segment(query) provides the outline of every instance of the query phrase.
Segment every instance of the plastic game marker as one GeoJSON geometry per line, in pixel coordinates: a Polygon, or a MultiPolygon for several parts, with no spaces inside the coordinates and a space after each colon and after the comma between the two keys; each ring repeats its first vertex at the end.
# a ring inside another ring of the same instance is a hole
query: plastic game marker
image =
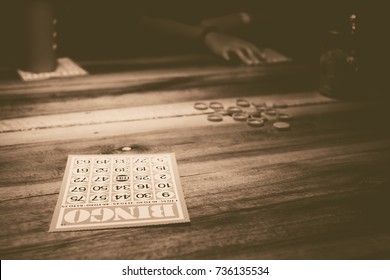
{"type": "Polygon", "coordinates": [[[290,125],[288,123],[284,122],[276,122],[272,125],[278,130],[288,130],[290,129],[290,125]]]}
{"type": "Polygon", "coordinates": [[[139,154],[91,155],[69,155],[66,168],[57,203],[50,227],[50,232],[63,231],[91,230],[97,229],[142,226],[189,222],[189,218],[181,186],[175,157],[173,153],[165,154],[139,154]]]}
{"type": "Polygon", "coordinates": [[[207,118],[209,120],[207,121],[215,122],[219,122],[223,121],[223,119],[222,115],[218,114],[209,114],[207,118]]]}
{"type": "Polygon", "coordinates": [[[212,109],[216,110],[223,109],[224,107],[222,103],[218,102],[217,102],[213,101],[215,102],[210,102],[209,107],[212,109]]]}
{"type": "Polygon", "coordinates": [[[251,117],[254,118],[261,118],[262,116],[262,111],[258,110],[257,111],[250,114],[251,117]]]}
{"type": "Polygon", "coordinates": [[[237,99],[236,101],[236,105],[242,107],[249,107],[250,105],[250,103],[245,99],[237,99]]]}
{"type": "Polygon", "coordinates": [[[278,114],[278,110],[277,110],[270,108],[268,109],[267,109],[264,111],[266,115],[272,116],[276,116],[278,114]]]}
{"type": "Polygon", "coordinates": [[[239,107],[235,106],[231,106],[227,108],[227,111],[229,115],[233,115],[233,114],[242,112],[242,109],[239,107]]]}
{"type": "Polygon", "coordinates": [[[194,104],[194,108],[198,110],[207,110],[208,108],[207,104],[202,102],[197,102],[194,104]]]}
{"type": "Polygon", "coordinates": [[[264,108],[266,106],[264,102],[252,102],[252,105],[257,108],[264,108]]]}
{"type": "Polygon", "coordinates": [[[247,121],[248,126],[255,127],[262,127],[264,124],[264,120],[260,118],[248,118],[247,121]]]}
{"type": "Polygon", "coordinates": [[[249,114],[244,112],[242,112],[238,113],[233,114],[233,116],[232,116],[234,120],[239,121],[245,121],[249,118],[249,114]]]}

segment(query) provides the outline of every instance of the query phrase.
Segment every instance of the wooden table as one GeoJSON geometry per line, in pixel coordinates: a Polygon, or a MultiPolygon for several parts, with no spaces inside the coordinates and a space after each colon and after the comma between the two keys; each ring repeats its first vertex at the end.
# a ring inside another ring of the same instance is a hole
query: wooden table
{"type": "Polygon", "coordinates": [[[319,95],[314,85],[305,78],[305,67],[287,64],[253,67],[228,66],[217,63],[212,59],[196,56],[171,58],[80,63],[94,75],[26,83],[13,79],[0,82],[0,225],[0,259],[388,259],[390,255],[390,129],[386,106],[353,102],[339,102],[319,95]],[[160,153],[172,152],[176,154],[179,171],[191,222],[183,224],[75,232],[49,233],[48,229],[56,203],[68,154],[160,153]],[[226,117],[222,123],[208,122],[206,116],[210,111],[197,111],[192,107],[195,101],[221,101],[225,106],[234,105],[237,98],[245,98],[252,102],[286,102],[290,107],[280,110],[295,115],[289,131],[276,131],[269,123],[262,128],[254,128],[226,117]],[[132,147],[131,151],[123,152],[121,147],[132,147]]]}

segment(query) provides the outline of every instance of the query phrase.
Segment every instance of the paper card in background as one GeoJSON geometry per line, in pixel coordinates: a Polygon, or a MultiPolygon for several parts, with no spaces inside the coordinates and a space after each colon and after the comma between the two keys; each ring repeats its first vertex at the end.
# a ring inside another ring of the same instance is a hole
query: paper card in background
{"type": "Polygon", "coordinates": [[[59,58],[58,61],[58,65],[56,70],[52,72],[34,73],[21,70],[17,70],[21,78],[25,81],[43,80],[53,78],[67,77],[80,76],[86,75],[89,73],[83,69],[77,64],[69,58],[59,58]]]}

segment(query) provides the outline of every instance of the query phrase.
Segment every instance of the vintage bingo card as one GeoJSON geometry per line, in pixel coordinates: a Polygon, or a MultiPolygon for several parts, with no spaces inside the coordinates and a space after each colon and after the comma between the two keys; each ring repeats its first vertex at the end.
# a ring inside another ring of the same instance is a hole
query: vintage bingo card
{"type": "Polygon", "coordinates": [[[49,231],[65,231],[140,226],[174,223],[189,222],[189,218],[180,183],[176,161],[174,154],[136,154],[132,155],[69,155],[62,185],[57,204],[49,231]]]}

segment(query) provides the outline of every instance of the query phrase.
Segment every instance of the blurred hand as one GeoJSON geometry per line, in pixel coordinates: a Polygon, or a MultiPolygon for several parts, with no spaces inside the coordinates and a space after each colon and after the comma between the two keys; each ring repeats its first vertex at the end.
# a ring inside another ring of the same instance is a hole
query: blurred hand
{"type": "Polygon", "coordinates": [[[210,49],[213,53],[219,56],[228,61],[232,59],[232,55],[236,55],[244,64],[249,65],[257,65],[266,61],[265,57],[256,46],[246,41],[239,38],[216,32],[210,32],[205,36],[204,41],[206,47],[210,49]]]}

